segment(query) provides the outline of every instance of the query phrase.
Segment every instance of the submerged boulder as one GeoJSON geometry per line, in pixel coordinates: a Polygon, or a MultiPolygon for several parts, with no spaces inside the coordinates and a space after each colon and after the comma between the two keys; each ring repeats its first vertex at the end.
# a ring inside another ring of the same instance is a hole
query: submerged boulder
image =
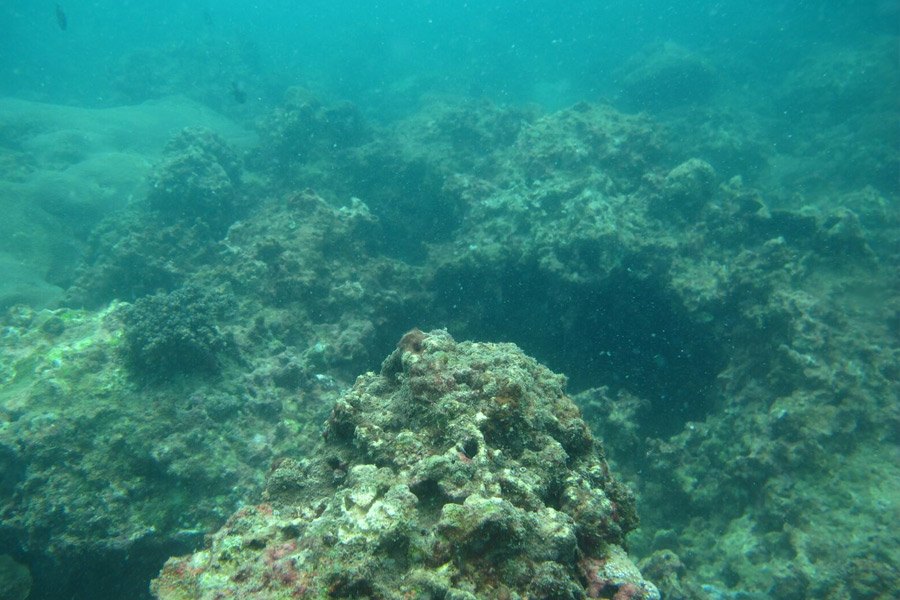
{"type": "Polygon", "coordinates": [[[672,169],[665,177],[661,186],[661,193],[651,198],[650,205],[651,213],[662,218],[671,218],[675,216],[693,220],[698,214],[712,199],[715,193],[717,185],[717,176],[715,171],[709,163],[700,159],[692,158],[672,169]]]}
{"type": "Polygon", "coordinates": [[[214,296],[197,287],[189,286],[167,294],[158,294],[142,298],[123,309],[124,335],[123,353],[126,363],[134,375],[142,379],[163,380],[177,374],[196,373],[215,373],[219,370],[221,356],[229,344],[215,323],[225,310],[228,298],[214,296]]]}
{"type": "Polygon", "coordinates": [[[658,599],[657,589],[643,578],[622,549],[625,535],[638,524],[631,492],[611,476],[599,442],[592,437],[578,410],[564,392],[565,379],[542,366],[511,344],[456,343],[446,331],[412,331],[404,336],[379,373],[365,373],[335,404],[317,452],[307,458],[285,458],[271,470],[263,503],[239,510],[199,553],[169,560],[151,588],[160,600],[208,599],[230,597],[279,598],[629,598],[658,599]]]}
{"type": "Polygon", "coordinates": [[[169,221],[200,219],[215,229],[227,228],[237,217],[237,203],[242,169],[240,160],[234,150],[219,136],[207,128],[196,127],[183,129],[166,146],[163,159],[156,167],[150,177],[150,189],[146,201],[151,209],[157,211],[169,221]]]}

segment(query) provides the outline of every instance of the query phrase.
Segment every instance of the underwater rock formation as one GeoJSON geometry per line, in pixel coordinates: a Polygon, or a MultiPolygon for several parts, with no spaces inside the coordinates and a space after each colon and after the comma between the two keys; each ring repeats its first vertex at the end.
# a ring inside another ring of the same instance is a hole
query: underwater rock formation
{"type": "Polygon", "coordinates": [[[163,160],[150,177],[151,189],[147,199],[150,207],[172,218],[192,220],[198,218],[213,226],[228,226],[236,217],[237,188],[240,184],[241,164],[233,150],[213,131],[202,128],[186,128],[167,143],[163,160]]]}
{"type": "Polygon", "coordinates": [[[271,471],[263,504],[239,510],[212,539],[208,548],[190,556],[171,559],[151,587],[160,600],[236,597],[363,598],[660,598],[655,586],[644,580],[621,548],[626,534],[638,524],[631,493],[611,476],[600,446],[563,390],[565,379],[528,358],[513,344],[456,343],[445,331],[422,332],[412,329],[383,364],[380,374],[366,373],[335,404],[318,450],[306,459],[283,459],[271,471]]]}
{"type": "Polygon", "coordinates": [[[251,163],[261,170],[270,172],[278,179],[310,181],[307,176],[318,168],[318,164],[324,159],[334,160],[342,156],[347,149],[361,144],[372,135],[357,108],[348,102],[331,105],[324,104],[309,91],[299,87],[292,87],[287,90],[283,103],[260,122],[260,147],[251,158],[251,163]]]}
{"type": "MultiPolygon", "coordinates": [[[[609,451],[610,464],[640,490],[643,526],[629,536],[629,550],[667,598],[887,598],[898,585],[897,537],[890,500],[898,496],[896,471],[898,348],[896,195],[871,186],[825,198],[797,190],[780,198],[768,176],[750,166],[775,158],[769,145],[746,158],[764,124],[729,111],[698,126],[714,110],[691,111],[689,120],[659,122],[586,103],[542,117],[517,110],[467,104],[423,110],[414,118],[342,147],[312,145],[280,174],[274,161],[246,162],[251,172],[240,188],[240,220],[215,233],[198,218],[171,218],[135,201],[124,217],[96,228],[77,284],[66,295],[101,312],[13,310],[0,319],[0,545],[35,574],[32,600],[142,598],[167,557],[195,552],[205,533],[219,529],[236,507],[262,494],[267,468],[276,457],[310,457],[325,413],[356,374],[373,368],[413,323],[446,327],[458,337],[512,340],[552,369],[569,376],[569,392],[609,451]],[[228,345],[215,376],[180,376],[149,386],[124,369],[122,304],[187,286],[235,299],[227,314],[204,313],[200,337],[221,328],[228,345]]],[[[573,573],[553,561],[532,574],[532,595],[553,597],[558,572],[573,573]]],[[[504,503],[495,517],[525,547],[534,536],[504,503]]],[[[585,595],[606,570],[587,562],[575,572],[585,595]]],[[[458,521],[441,528],[440,535],[475,536],[480,522],[458,521]]],[[[294,502],[272,477],[269,496],[274,511],[294,502]]],[[[474,541],[462,549],[508,555],[519,547],[482,549],[474,541]]],[[[240,517],[247,532],[263,521],[251,514],[240,517]]],[[[276,473],[285,482],[293,463],[284,461],[276,473]]],[[[262,598],[304,589],[260,590],[262,598]]]]}
{"type": "Polygon", "coordinates": [[[704,206],[714,195],[717,185],[717,179],[716,172],[710,164],[703,160],[692,158],[677,166],[668,173],[663,180],[661,194],[651,199],[650,208],[652,213],[664,218],[674,214],[688,219],[693,218],[702,210],[704,206]]]}
{"type": "Polygon", "coordinates": [[[197,288],[189,287],[177,290],[169,294],[160,294],[143,298],[124,309],[123,314],[125,324],[124,347],[126,362],[135,374],[155,379],[164,378],[176,373],[215,372],[219,367],[219,356],[227,347],[227,342],[215,324],[217,314],[221,313],[225,304],[221,299],[214,298],[197,288]]]}
{"type": "Polygon", "coordinates": [[[188,272],[195,269],[198,262],[209,262],[215,255],[213,242],[219,240],[233,222],[243,215],[251,203],[241,185],[242,163],[232,146],[211,130],[204,127],[187,127],[169,140],[165,147],[162,160],[155,166],[148,179],[149,189],[145,198],[122,211],[109,216],[96,227],[87,241],[83,259],[74,283],[66,293],[66,304],[73,306],[99,307],[113,298],[131,301],[156,292],[173,290],[180,285],[188,272]]]}

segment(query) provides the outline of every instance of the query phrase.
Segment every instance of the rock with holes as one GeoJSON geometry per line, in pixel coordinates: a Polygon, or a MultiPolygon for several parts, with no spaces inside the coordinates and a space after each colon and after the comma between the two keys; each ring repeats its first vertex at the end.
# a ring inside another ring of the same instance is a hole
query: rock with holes
{"type": "Polygon", "coordinates": [[[160,600],[231,598],[583,598],[660,598],[655,586],[644,580],[622,549],[625,534],[637,525],[633,497],[611,476],[601,449],[563,389],[566,381],[509,344],[457,343],[444,330],[425,333],[415,329],[404,336],[379,373],[364,374],[335,404],[318,451],[308,458],[284,459],[270,474],[264,503],[238,511],[211,540],[209,547],[191,556],[170,559],[152,588],[160,600]]]}

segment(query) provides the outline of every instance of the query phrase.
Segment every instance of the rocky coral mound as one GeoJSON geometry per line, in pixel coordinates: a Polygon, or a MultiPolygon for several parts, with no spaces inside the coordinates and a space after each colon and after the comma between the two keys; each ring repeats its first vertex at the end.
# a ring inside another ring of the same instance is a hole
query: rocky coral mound
{"type": "Polygon", "coordinates": [[[143,298],[122,311],[125,325],[125,343],[123,348],[127,364],[136,374],[156,379],[163,378],[175,373],[214,372],[219,368],[219,356],[228,344],[214,321],[224,310],[227,302],[221,298],[215,298],[196,287],[186,287],[167,294],[159,294],[143,298]]]}
{"type": "Polygon", "coordinates": [[[150,178],[151,189],[146,200],[150,207],[171,219],[201,219],[215,228],[226,226],[236,219],[237,189],[240,184],[241,164],[236,154],[223,139],[210,130],[198,127],[184,129],[167,144],[162,162],[156,167],[150,178]]]}
{"type": "Polygon", "coordinates": [[[328,163],[333,170],[335,160],[340,160],[346,150],[367,141],[372,134],[357,108],[347,101],[333,105],[325,105],[309,91],[298,86],[287,89],[283,103],[260,122],[260,148],[251,156],[251,163],[280,181],[302,180],[313,171],[328,163]]]}
{"type": "Polygon", "coordinates": [[[593,437],[563,389],[565,381],[509,344],[456,343],[446,331],[411,331],[404,337],[377,374],[367,373],[336,403],[317,452],[304,460],[284,459],[270,473],[264,504],[239,510],[200,553],[170,560],[152,587],[159,600],[236,597],[295,598],[660,598],[655,587],[643,579],[622,549],[625,534],[637,525],[631,494],[610,475],[600,444],[593,437]]]}

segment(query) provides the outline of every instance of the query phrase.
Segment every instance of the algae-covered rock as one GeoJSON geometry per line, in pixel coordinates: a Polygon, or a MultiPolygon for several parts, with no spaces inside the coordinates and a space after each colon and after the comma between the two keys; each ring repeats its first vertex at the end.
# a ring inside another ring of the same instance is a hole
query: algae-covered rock
{"type": "Polygon", "coordinates": [[[344,102],[332,105],[324,104],[312,93],[304,88],[292,87],[287,90],[283,103],[263,119],[259,125],[261,145],[250,160],[263,170],[271,172],[278,179],[289,178],[301,172],[308,173],[304,168],[325,158],[332,161],[341,156],[346,149],[361,144],[370,137],[371,133],[360,112],[352,103],[344,102]]]}
{"type": "Polygon", "coordinates": [[[239,510],[212,539],[208,548],[191,556],[170,559],[151,588],[160,600],[208,599],[227,597],[293,598],[660,598],[655,586],[645,581],[622,549],[626,533],[637,525],[633,497],[611,476],[600,446],[563,390],[566,381],[509,344],[456,343],[445,331],[422,332],[415,329],[404,336],[379,373],[366,373],[338,400],[327,423],[323,440],[311,459],[284,459],[270,475],[264,504],[239,510]]]}
{"type": "Polygon", "coordinates": [[[210,130],[203,128],[185,128],[166,145],[162,162],[157,166],[150,178],[151,189],[146,199],[150,207],[171,218],[191,220],[198,218],[213,226],[226,226],[236,219],[237,188],[240,184],[241,164],[235,153],[223,139],[210,130]]]}
{"type": "Polygon", "coordinates": [[[687,218],[693,218],[710,201],[716,191],[717,177],[714,169],[710,164],[702,160],[693,158],[675,167],[664,177],[660,196],[652,200],[650,207],[655,215],[665,218],[670,218],[674,214],[687,218]]]}
{"type": "Polygon", "coordinates": [[[191,373],[214,372],[219,369],[219,356],[227,347],[227,342],[215,324],[216,318],[222,313],[225,305],[221,298],[215,298],[196,287],[185,287],[168,294],[159,294],[143,298],[123,310],[123,318],[125,325],[125,340],[124,351],[126,362],[136,375],[153,379],[163,378],[178,373],[191,373]]]}

